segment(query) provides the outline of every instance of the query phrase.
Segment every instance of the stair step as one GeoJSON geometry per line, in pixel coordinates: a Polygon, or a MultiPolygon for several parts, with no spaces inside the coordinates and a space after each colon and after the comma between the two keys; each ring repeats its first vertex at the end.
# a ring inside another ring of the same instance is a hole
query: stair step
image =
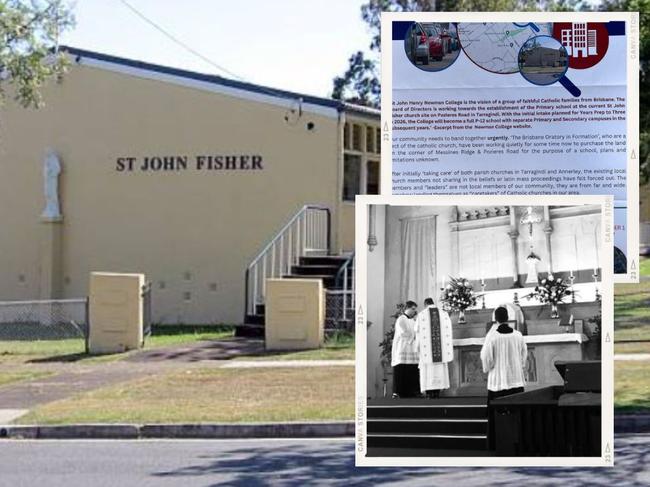
{"type": "Polygon", "coordinates": [[[261,314],[247,314],[244,321],[244,324],[249,325],[264,325],[265,323],[265,315],[261,314]]]}
{"type": "Polygon", "coordinates": [[[335,276],[340,268],[340,266],[336,265],[299,265],[295,266],[292,266],[292,270],[291,273],[294,274],[307,276],[316,275],[328,275],[335,276]]]}
{"type": "Polygon", "coordinates": [[[416,419],[410,418],[376,418],[367,420],[367,433],[389,433],[398,431],[407,434],[430,434],[453,435],[487,435],[487,419],[471,419],[467,418],[459,419],[432,418],[426,419],[420,418],[416,419]]]}
{"type": "Polygon", "coordinates": [[[494,452],[490,450],[453,449],[409,448],[367,448],[366,457],[478,457],[495,456],[494,452]]]}
{"type": "Polygon", "coordinates": [[[334,276],[328,275],[311,275],[307,276],[301,275],[288,274],[281,276],[286,279],[322,279],[324,287],[329,288],[333,285],[335,280],[334,276]]]}
{"type": "Polygon", "coordinates": [[[487,449],[487,439],[486,435],[456,435],[403,433],[367,433],[367,444],[368,448],[412,448],[474,450],[483,450],[487,449]]]}
{"type": "Polygon", "coordinates": [[[424,406],[433,407],[449,405],[454,406],[487,406],[487,398],[484,396],[444,396],[436,399],[416,398],[401,398],[397,399],[389,398],[382,398],[368,399],[368,407],[383,406],[424,406]]]}
{"type": "Polygon", "coordinates": [[[235,337],[242,337],[257,338],[265,336],[264,325],[254,324],[241,324],[236,326],[235,331],[235,337]]]}
{"type": "Polygon", "coordinates": [[[487,406],[483,405],[448,405],[426,406],[409,405],[397,406],[368,406],[367,410],[369,419],[382,419],[391,418],[396,419],[405,418],[420,419],[425,418],[468,419],[485,419],[487,416],[487,406]]]}
{"type": "Polygon", "coordinates": [[[300,265],[336,265],[340,267],[342,265],[348,260],[348,256],[332,255],[327,256],[306,256],[300,258],[300,265]]]}

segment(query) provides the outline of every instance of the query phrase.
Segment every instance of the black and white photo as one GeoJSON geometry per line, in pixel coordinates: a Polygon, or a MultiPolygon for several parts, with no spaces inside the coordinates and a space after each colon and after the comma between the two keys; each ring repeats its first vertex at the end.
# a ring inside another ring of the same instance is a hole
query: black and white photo
{"type": "Polygon", "coordinates": [[[611,238],[612,201],[606,197],[485,197],[366,197],[357,199],[358,307],[366,326],[357,316],[357,412],[363,416],[363,426],[357,425],[357,436],[364,448],[357,451],[357,465],[453,465],[456,457],[477,465],[607,465],[607,445],[613,435],[610,411],[612,402],[611,311],[612,302],[611,265],[614,253],[611,238]]]}

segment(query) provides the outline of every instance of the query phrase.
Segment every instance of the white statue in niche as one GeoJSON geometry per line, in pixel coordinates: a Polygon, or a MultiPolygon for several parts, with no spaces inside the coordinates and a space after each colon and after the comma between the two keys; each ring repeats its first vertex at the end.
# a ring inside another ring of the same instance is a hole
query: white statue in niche
{"type": "Polygon", "coordinates": [[[527,277],[525,283],[528,284],[537,284],[539,279],[537,268],[537,264],[542,260],[531,250],[530,254],[526,257],[527,271],[528,269],[527,277]]]}
{"type": "Polygon", "coordinates": [[[41,216],[44,218],[61,218],[58,194],[58,179],[62,169],[58,155],[52,149],[48,149],[44,161],[43,169],[44,185],[45,207],[41,216]]]}

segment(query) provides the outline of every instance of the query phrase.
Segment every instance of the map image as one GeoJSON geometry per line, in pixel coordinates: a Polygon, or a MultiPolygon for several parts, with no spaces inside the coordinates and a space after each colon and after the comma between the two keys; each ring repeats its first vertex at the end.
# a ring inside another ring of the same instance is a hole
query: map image
{"type": "Polygon", "coordinates": [[[518,56],[521,46],[531,37],[543,35],[552,37],[553,29],[553,23],[457,23],[458,36],[461,46],[468,58],[480,67],[490,72],[501,74],[510,74],[519,72],[518,56]]]}

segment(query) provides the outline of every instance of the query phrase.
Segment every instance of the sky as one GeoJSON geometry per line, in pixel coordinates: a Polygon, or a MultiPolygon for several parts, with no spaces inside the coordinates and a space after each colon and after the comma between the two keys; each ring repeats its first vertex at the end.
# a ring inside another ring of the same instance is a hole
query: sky
{"type": "Polygon", "coordinates": [[[333,78],[346,70],[349,56],[359,50],[368,50],[371,35],[360,15],[361,0],[125,0],[132,6],[172,35],[215,63],[239,77],[223,72],[190,53],[140,18],[119,0],[78,0],[70,2],[76,19],[76,27],[62,35],[61,44],[137,60],[232,78],[272,87],[318,96],[331,95],[333,78]]]}

